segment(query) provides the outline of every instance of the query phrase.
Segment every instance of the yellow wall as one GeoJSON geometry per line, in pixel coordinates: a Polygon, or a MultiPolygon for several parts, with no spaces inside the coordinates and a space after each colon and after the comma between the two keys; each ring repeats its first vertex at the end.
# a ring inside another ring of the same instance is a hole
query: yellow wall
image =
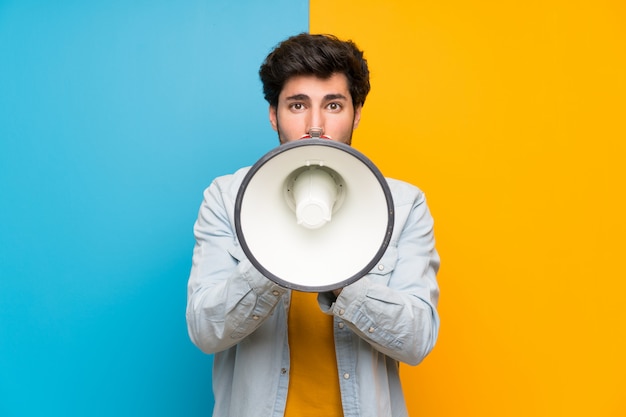
{"type": "Polygon", "coordinates": [[[438,346],[422,365],[402,370],[412,416],[626,416],[626,293],[625,240],[626,90],[626,4],[622,1],[434,1],[310,0],[310,32],[329,32],[354,41],[365,50],[371,67],[373,89],[364,109],[362,124],[355,134],[354,145],[372,158],[385,175],[407,180],[425,189],[436,221],[436,236],[443,263],[440,275],[442,327],[438,346]]]}

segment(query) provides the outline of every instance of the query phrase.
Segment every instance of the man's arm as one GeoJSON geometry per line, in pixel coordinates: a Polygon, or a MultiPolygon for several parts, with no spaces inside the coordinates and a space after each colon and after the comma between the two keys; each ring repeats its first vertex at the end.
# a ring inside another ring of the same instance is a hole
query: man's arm
{"type": "Polygon", "coordinates": [[[228,177],[222,177],[211,184],[204,194],[204,198],[194,229],[196,241],[193,254],[192,267],[188,284],[188,296],[186,316],[190,338],[203,352],[212,353],[224,350],[236,344],[260,326],[278,304],[286,290],[275,284],[258,272],[246,258],[237,242],[233,229],[233,188],[240,182],[228,177]]]}
{"type": "Polygon", "coordinates": [[[377,266],[366,276],[341,290],[336,298],[332,293],[319,294],[320,305],[325,312],[336,316],[347,324],[354,332],[381,352],[397,360],[410,364],[416,364],[422,361],[433,348],[437,338],[439,326],[439,318],[436,308],[439,292],[436,276],[439,266],[439,257],[434,246],[433,220],[427,207],[423,194],[419,192],[409,201],[396,201],[396,222],[390,246],[377,266]]]}

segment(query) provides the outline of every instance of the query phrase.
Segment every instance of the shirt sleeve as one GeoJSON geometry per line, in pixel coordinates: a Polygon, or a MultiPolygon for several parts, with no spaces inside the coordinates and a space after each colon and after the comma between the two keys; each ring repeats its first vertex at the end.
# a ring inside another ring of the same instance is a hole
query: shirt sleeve
{"type": "Polygon", "coordinates": [[[320,294],[319,300],[321,309],[346,323],[356,335],[365,340],[377,350],[392,358],[413,365],[420,363],[434,347],[439,329],[439,317],[436,308],[439,296],[439,290],[436,278],[440,262],[434,243],[433,221],[422,192],[418,191],[409,201],[402,192],[395,203],[395,225],[390,245],[378,265],[366,276],[344,288],[336,299],[329,294],[320,294]]]}
{"type": "Polygon", "coordinates": [[[204,197],[194,229],[195,243],[188,286],[186,316],[189,335],[194,344],[206,353],[215,353],[231,347],[256,330],[274,310],[287,290],[277,285],[265,277],[253,267],[238,244],[233,228],[234,198],[232,176],[228,176],[229,181],[224,177],[213,182],[204,192],[204,197]]]}

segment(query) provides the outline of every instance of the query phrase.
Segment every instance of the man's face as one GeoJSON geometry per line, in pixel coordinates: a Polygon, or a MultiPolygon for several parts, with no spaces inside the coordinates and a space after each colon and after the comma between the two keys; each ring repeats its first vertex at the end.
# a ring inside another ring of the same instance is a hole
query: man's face
{"type": "Polygon", "coordinates": [[[311,128],[322,128],[322,136],[340,142],[350,144],[353,130],[357,127],[360,120],[361,106],[354,108],[349,90],[346,75],[337,72],[327,79],[321,79],[314,76],[296,76],[289,79],[285,84],[280,94],[277,107],[270,106],[269,117],[273,129],[278,132],[280,144],[297,140],[308,134],[311,128]]]}

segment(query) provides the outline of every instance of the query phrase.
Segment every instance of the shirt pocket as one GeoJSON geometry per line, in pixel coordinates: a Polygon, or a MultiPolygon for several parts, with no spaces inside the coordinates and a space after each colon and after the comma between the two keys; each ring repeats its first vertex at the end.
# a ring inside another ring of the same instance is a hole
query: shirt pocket
{"type": "Polygon", "coordinates": [[[369,271],[368,275],[369,279],[376,283],[387,285],[389,282],[392,273],[397,263],[398,259],[398,252],[396,246],[389,245],[382,257],[373,268],[369,271]]]}

